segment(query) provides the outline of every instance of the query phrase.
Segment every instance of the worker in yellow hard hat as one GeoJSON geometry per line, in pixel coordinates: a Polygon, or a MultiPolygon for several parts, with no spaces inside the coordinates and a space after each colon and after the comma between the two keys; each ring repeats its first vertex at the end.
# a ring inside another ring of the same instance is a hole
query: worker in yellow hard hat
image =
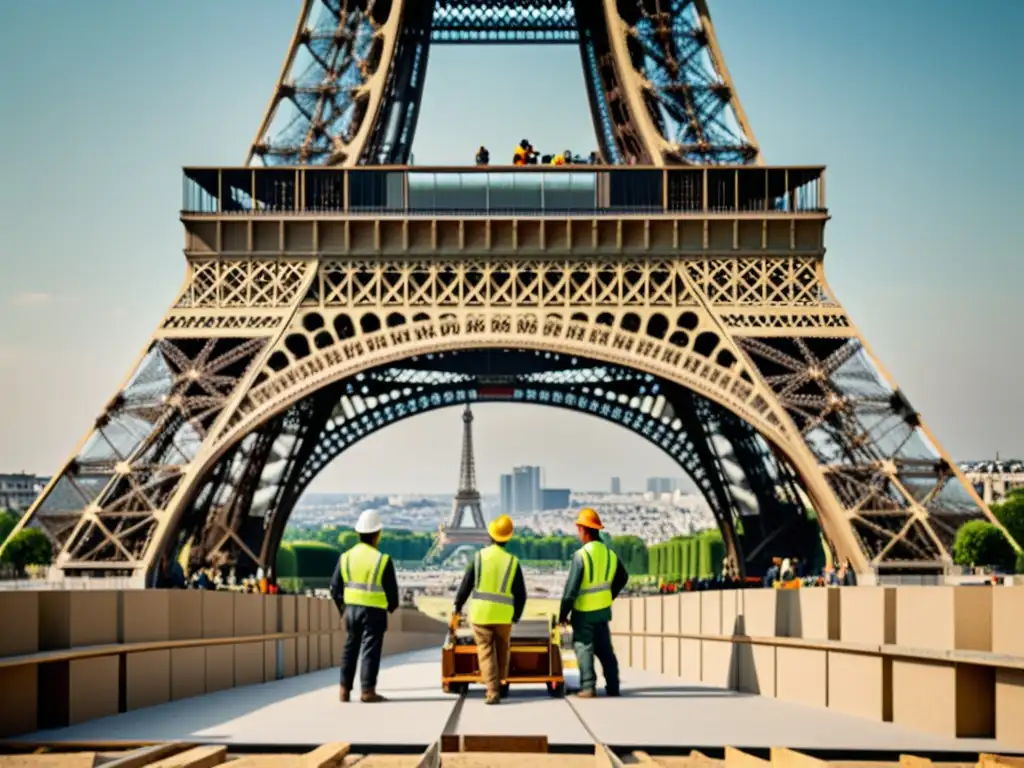
{"type": "Polygon", "coordinates": [[[513,522],[508,515],[501,515],[487,526],[491,544],[477,553],[465,572],[455,599],[451,623],[452,628],[456,627],[465,603],[472,597],[469,617],[475,639],[481,676],[486,686],[486,704],[497,704],[508,692],[507,681],[510,659],[510,640],[512,625],[520,620],[526,603],[526,587],[518,559],[505,549],[514,532],[513,522]]]}
{"type": "Polygon", "coordinates": [[[559,623],[564,624],[571,619],[574,646],[581,687],[576,696],[583,698],[596,697],[596,681],[595,656],[602,666],[607,696],[618,696],[620,692],[619,669],[610,634],[611,608],[613,601],[625,586],[630,576],[602,533],[604,527],[597,512],[591,508],[582,508],[576,520],[577,534],[583,546],[574,555],[561,601],[559,623]]]}

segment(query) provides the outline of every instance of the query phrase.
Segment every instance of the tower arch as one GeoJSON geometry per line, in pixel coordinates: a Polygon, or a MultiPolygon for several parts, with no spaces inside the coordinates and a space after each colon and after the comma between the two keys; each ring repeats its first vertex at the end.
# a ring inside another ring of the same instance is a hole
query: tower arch
{"type": "MultiPolygon", "coordinates": [[[[224,451],[193,484],[199,492],[184,504],[177,527],[192,544],[192,553],[212,552],[228,544],[234,555],[248,555],[250,567],[271,565],[293,507],[316,475],[360,440],[401,420],[430,411],[469,403],[508,402],[556,407],[601,418],[633,432],[666,452],[694,482],[722,531],[727,550],[740,569],[763,566],[762,541],[788,528],[790,545],[806,548],[805,499],[797,473],[745,422],[718,403],[654,375],[602,361],[540,350],[478,348],[430,353],[392,361],[325,384],[286,408],[284,414],[271,414],[245,432],[234,448],[224,451]],[[208,505],[218,494],[230,499],[252,499],[254,479],[263,479],[265,496],[258,503],[258,522],[250,521],[250,532],[243,532],[244,520],[223,526],[235,529],[235,537],[202,531],[217,515],[208,505]],[[286,448],[266,452],[267,460],[252,473],[239,475],[232,488],[230,467],[238,461],[237,447],[244,442],[248,466],[259,460],[259,445],[274,446],[287,422],[303,426],[303,434],[286,448]],[[754,554],[749,560],[744,557],[744,548],[754,554]]],[[[785,535],[775,545],[787,546],[785,535]]]]}

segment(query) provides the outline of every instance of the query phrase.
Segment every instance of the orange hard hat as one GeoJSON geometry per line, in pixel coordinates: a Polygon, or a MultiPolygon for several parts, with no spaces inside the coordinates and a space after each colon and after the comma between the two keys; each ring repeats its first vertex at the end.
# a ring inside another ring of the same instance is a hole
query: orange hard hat
{"type": "Polygon", "coordinates": [[[508,541],[513,537],[514,527],[512,519],[507,515],[502,514],[488,524],[488,533],[495,542],[503,543],[508,541]]]}
{"type": "Polygon", "coordinates": [[[582,508],[575,522],[576,525],[596,530],[604,529],[598,514],[593,508],[582,508]]]}

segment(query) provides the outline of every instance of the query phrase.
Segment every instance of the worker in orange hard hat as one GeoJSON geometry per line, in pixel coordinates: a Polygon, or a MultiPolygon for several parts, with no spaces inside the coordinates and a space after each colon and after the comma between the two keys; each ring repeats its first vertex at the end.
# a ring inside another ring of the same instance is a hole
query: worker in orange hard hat
{"type": "Polygon", "coordinates": [[[559,622],[565,624],[571,618],[574,645],[580,680],[580,689],[576,696],[583,698],[596,697],[596,681],[595,656],[601,664],[607,696],[618,696],[620,692],[619,668],[612,644],[609,626],[613,601],[626,585],[629,575],[612,548],[607,544],[608,538],[602,535],[604,527],[597,512],[591,508],[582,508],[576,520],[577,533],[583,546],[574,555],[561,601],[559,622]]]}
{"type": "Polygon", "coordinates": [[[513,522],[509,516],[503,514],[488,524],[488,533],[492,544],[477,553],[465,572],[456,596],[450,626],[453,631],[457,626],[464,605],[471,596],[470,619],[475,639],[481,676],[486,686],[486,704],[498,704],[508,691],[507,680],[510,661],[510,640],[512,625],[521,618],[526,602],[526,587],[518,558],[506,550],[514,532],[513,522]]]}

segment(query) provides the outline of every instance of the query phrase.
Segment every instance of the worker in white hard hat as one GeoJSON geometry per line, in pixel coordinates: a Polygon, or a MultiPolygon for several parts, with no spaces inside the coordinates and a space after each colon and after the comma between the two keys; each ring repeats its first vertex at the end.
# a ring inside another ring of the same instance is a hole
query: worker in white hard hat
{"type": "Polygon", "coordinates": [[[366,510],[360,516],[354,528],[360,541],[341,555],[331,582],[331,596],[345,620],[346,637],[341,663],[340,701],[349,702],[358,663],[360,669],[361,701],[367,703],[387,701],[376,690],[384,637],[388,623],[387,615],[399,607],[399,592],[394,565],[390,557],[379,551],[378,546],[383,526],[377,510],[366,510]]]}

